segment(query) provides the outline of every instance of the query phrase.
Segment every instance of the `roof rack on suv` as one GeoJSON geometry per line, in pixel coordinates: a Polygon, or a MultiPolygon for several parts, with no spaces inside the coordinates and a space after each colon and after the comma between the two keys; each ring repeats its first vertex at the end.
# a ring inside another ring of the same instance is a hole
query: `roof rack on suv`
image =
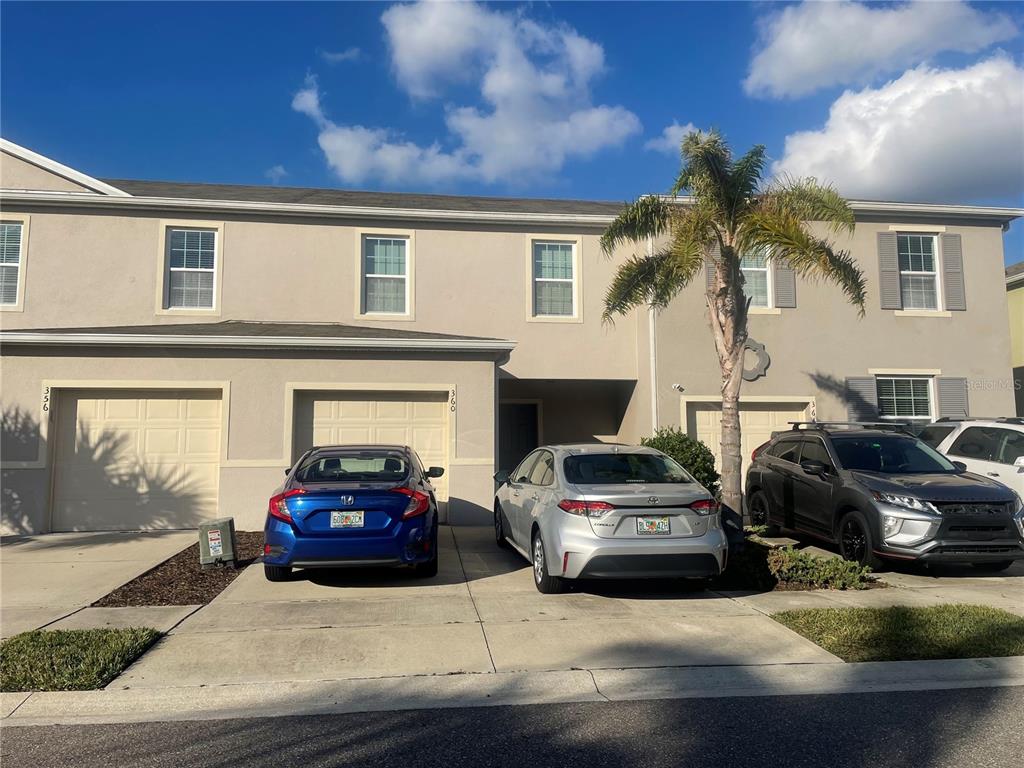
{"type": "Polygon", "coordinates": [[[880,422],[866,421],[789,421],[792,431],[812,429],[828,430],[837,427],[858,429],[873,429],[899,431],[903,431],[910,427],[908,423],[889,421],[880,422]]]}
{"type": "Polygon", "coordinates": [[[942,417],[936,420],[936,422],[954,422],[977,421],[989,421],[1017,425],[1024,425],[1024,417],[995,417],[973,416],[967,416],[963,417],[942,417]]]}

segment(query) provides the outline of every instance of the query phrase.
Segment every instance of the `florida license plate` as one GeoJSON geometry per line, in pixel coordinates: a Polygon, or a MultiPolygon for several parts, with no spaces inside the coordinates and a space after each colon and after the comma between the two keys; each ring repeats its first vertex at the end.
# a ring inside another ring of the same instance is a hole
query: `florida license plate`
{"type": "Polygon", "coordinates": [[[638,517],[636,522],[637,526],[637,533],[641,535],[665,535],[669,534],[671,529],[669,516],[661,516],[657,517],[638,517]]]}
{"type": "Polygon", "coordinates": [[[340,511],[334,510],[330,512],[331,518],[330,522],[331,528],[362,528],[364,525],[364,511],[360,510],[340,511]]]}

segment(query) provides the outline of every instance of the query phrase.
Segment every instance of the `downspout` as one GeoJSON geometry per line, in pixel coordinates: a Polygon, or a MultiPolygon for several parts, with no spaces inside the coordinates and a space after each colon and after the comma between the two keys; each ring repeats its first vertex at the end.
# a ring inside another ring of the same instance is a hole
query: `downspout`
{"type": "MultiPolygon", "coordinates": [[[[652,306],[648,306],[649,339],[649,369],[650,385],[651,433],[656,432],[659,427],[658,388],[657,365],[657,319],[656,309],[652,306]]],[[[654,250],[654,242],[653,237],[647,237],[647,257],[653,256],[654,250]]]]}

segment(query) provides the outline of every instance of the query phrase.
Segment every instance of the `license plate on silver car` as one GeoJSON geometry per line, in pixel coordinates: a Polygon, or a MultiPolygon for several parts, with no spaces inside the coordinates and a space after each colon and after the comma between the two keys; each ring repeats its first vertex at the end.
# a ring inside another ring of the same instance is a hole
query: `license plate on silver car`
{"type": "Polygon", "coordinates": [[[670,534],[671,529],[669,516],[660,516],[656,517],[637,517],[636,521],[637,529],[637,533],[641,535],[665,535],[670,534]]]}
{"type": "Polygon", "coordinates": [[[349,510],[345,511],[333,510],[331,513],[330,528],[360,528],[364,527],[364,511],[360,510],[349,510]]]}

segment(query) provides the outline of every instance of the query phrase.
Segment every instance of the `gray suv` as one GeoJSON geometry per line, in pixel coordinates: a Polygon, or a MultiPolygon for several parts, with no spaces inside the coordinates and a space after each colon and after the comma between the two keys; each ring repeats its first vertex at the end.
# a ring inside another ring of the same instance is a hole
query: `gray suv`
{"type": "Polygon", "coordinates": [[[844,558],[877,567],[881,559],[969,563],[982,570],[999,571],[1007,568],[1017,559],[1024,559],[1024,511],[1021,500],[1011,489],[986,477],[966,472],[963,465],[952,462],[912,435],[892,426],[812,422],[797,424],[756,449],[746,477],[747,508],[754,521],[807,534],[837,543],[844,558]]]}

